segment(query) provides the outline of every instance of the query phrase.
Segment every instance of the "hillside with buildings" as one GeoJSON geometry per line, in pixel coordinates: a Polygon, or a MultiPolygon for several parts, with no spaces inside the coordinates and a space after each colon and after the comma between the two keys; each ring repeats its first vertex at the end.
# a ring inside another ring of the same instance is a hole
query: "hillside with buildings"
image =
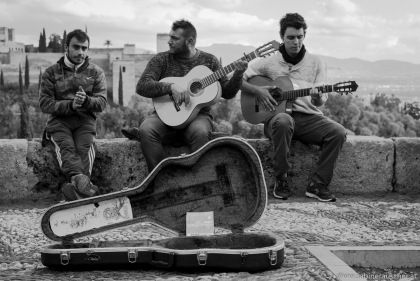
{"type": "MultiPolygon", "coordinates": [[[[359,87],[356,94],[368,101],[371,94],[383,93],[391,95],[397,95],[401,100],[411,102],[420,100],[420,64],[413,64],[408,62],[388,60],[384,61],[370,62],[355,58],[343,59],[321,56],[327,67],[328,84],[332,84],[343,81],[354,80],[358,83],[359,87]]],[[[114,103],[118,103],[117,98],[120,68],[122,73],[123,83],[123,104],[128,105],[130,98],[135,92],[135,86],[150,59],[155,54],[151,52],[133,44],[126,44],[121,48],[91,48],[88,53],[93,63],[99,65],[106,73],[108,88],[112,90],[114,103]]],[[[4,72],[5,81],[18,82],[18,64],[24,65],[26,55],[29,62],[31,83],[38,83],[39,73],[62,57],[62,53],[44,53],[32,52],[37,49],[15,41],[14,28],[0,27],[0,68],[4,72]]],[[[233,44],[215,44],[205,47],[197,46],[201,50],[211,53],[221,60],[224,66],[255,50],[256,47],[233,44]]],[[[156,36],[157,52],[168,50],[168,34],[163,33],[156,36]]]]}
{"type": "MultiPolygon", "coordinates": [[[[112,90],[114,103],[118,103],[118,98],[115,93],[118,93],[119,75],[121,69],[123,83],[123,105],[128,105],[131,97],[135,92],[135,86],[142,73],[153,54],[152,52],[144,49],[138,48],[133,44],[125,44],[123,48],[90,48],[88,54],[92,62],[100,66],[105,71],[108,87],[112,90]],[[139,50],[144,52],[139,54],[139,50]]],[[[16,42],[13,28],[0,27],[0,69],[3,69],[4,79],[7,82],[18,82],[18,72],[20,63],[24,67],[26,57],[28,57],[30,72],[30,84],[38,83],[39,73],[49,66],[57,62],[63,53],[57,53],[49,52],[45,53],[31,52],[25,52],[25,44],[16,42]]],[[[167,34],[157,34],[157,51],[164,51],[168,49],[167,43],[167,34]]],[[[33,46],[29,46],[28,50],[34,50],[33,46]]]]}

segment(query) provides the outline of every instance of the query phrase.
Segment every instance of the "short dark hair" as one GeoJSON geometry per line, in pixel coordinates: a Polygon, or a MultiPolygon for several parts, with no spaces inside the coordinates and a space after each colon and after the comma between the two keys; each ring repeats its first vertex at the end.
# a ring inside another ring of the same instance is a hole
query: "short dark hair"
{"type": "Polygon", "coordinates": [[[189,21],[182,19],[174,22],[173,22],[172,26],[172,30],[174,31],[179,28],[183,29],[184,31],[184,37],[187,38],[191,37],[195,40],[196,40],[197,34],[195,27],[189,21]]]}
{"type": "Polygon", "coordinates": [[[66,39],[66,44],[68,48],[70,43],[70,42],[73,37],[74,37],[81,42],[85,42],[87,39],[88,43],[88,48],[90,44],[90,40],[88,34],[83,31],[79,29],[76,29],[67,34],[66,39]]]}
{"type": "Polygon", "coordinates": [[[281,18],[279,23],[280,27],[280,35],[283,36],[285,32],[288,27],[293,27],[297,29],[303,28],[305,36],[306,34],[306,30],[308,27],[305,21],[305,20],[300,14],[296,13],[287,13],[286,15],[281,18]]]}

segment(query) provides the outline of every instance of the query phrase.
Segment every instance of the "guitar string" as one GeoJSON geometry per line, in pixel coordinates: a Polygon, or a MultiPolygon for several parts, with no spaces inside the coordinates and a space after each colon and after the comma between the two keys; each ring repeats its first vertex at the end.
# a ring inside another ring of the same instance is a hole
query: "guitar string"
{"type": "MultiPolygon", "coordinates": [[[[225,67],[220,69],[204,78],[200,81],[202,81],[203,88],[204,88],[212,84],[221,78],[228,75],[228,74],[234,70],[233,63],[231,63],[225,67]],[[228,72],[225,71],[228,70],[228,72]]],[[[253,59],[254,59],[257,57],[255,53],[255,50],[247,55],[253,59]]],[[[240,60],[246,59],[247,58],[241,57],[240,60]]]]}

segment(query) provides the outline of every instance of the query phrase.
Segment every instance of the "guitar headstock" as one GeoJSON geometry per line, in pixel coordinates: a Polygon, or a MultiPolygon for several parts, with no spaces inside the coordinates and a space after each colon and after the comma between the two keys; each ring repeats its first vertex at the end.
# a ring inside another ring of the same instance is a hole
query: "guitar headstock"
{"type": "Polygon", "coordinates": [[[274,40],[272,41],[267,43],[257,48],[255,52],[258,57],[264,57],[272,54],[279,50],[280,44],[280,43],[274,40]]]}
{"type": "Polygon", "coordinates": [[[338,93],[345,94],[351,93],[357,90],[358,86],[355,81],[346,81],[348,82],[343,82],[337,83],[333,85],[333,90],[338,93]]]}

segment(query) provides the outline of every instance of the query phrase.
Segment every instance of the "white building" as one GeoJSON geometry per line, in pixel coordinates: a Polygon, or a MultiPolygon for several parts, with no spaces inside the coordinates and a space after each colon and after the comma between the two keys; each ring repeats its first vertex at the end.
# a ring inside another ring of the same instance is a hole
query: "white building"
{"type": "Polygon", "coordinates": [[[0,28],[0,53],[19,52],[25,53],[25,47],[23,43],[21,43],[15,42],[15,32],[13,28],[1,27],[0,28]]]}

